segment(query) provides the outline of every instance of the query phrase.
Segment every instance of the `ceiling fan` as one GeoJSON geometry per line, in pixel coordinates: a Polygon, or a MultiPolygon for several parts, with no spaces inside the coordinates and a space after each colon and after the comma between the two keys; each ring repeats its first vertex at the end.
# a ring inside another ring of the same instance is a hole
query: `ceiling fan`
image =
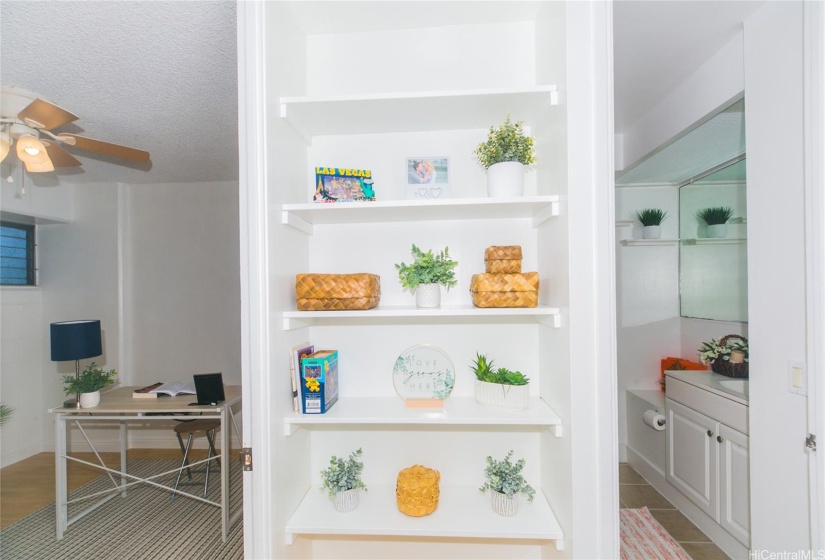
{"type": "Polygon", "coordinates": [[[65,132],[56,133],[52,131],[80,118],[70,112],[40,98],[34,93],[18,88],[3,86],[0,90],[0,161],[3,161],[11,150],[13,144],[16,144],[16,154],[28,172],[51,172],[56,167],[78,167],[82,163],[61,147],[61,144],[75,148],[141,163],[147,163],[150,158],[150,152],[65,132]]]}

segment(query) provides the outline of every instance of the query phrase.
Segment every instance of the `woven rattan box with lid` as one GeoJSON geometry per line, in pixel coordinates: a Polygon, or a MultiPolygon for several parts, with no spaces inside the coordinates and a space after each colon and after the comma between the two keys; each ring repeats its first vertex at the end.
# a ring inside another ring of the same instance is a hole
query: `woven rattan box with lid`
{"type": "Polygon", "coordinates": [[[376,307],[380,300],[380,279],[378,275],[365,273],[355,274],[296,274],[296,299],[297,309],[301,311],[344,310],[366,310],[376,307]]]}
{"type": "Polygon", "coordinates": [[[491,308],[536,307],[538,303],[539,275],[536,271],[516,274],[492,274],[486,273],[473,275],[470,287],[473,304],[478,307],[491,308]]]}
{"type": "Polygon", "coordinates": [[[485,251],[485,264],[487,273],[520,273],[522,265],[522,250],[520,246],[490,246],[485,251]]]}

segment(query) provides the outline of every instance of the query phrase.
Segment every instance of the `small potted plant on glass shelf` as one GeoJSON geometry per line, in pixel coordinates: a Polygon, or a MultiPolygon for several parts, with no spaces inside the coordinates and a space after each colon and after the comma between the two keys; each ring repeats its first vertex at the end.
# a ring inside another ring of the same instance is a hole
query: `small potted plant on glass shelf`
{"type": "Polygon", "coordinates": [[[477,353],[477,357],[471,367],[476,377],[475,399],[481,404],[510,409],[526,409],[529,403],[529,379],[518,371],[512,371],[506,368],[495,368],[493,360],[488,360],[486,356],[477,353]]]}
{"type": "Polygon", "coordinates": [[[521,493],[527,496],[528,502],[532,502],[536,491],[527,483],[522,474],[525,463],[523,457],[514,463],[511,461],[513,454],[512,449],[502,461],[495,460],[490,456],[485,457],[487,465],[484,472],[486,479],[485,483],[481,486],[480,491],[484,492],[490,489],[492,509],[499,515],[508,517],[516,514],[518,509],[517,495],[521,493]]]}
{"type": "Polygon", "coordinates": [[[402,262],[395,265],[399,275],[399,279],[403,287],[415,292],[417,308],[440,308],[441,298],[440,285],[445,286],[448,290],[457,284],[454,270],[459,263],[450,257],[448,247],[436,254],[431,250],[424,252],[413,244],[412,248],[413,262],[408,265],[402,262]]]}
{"type": "Polygon", "coordinates": [[[733,210],[729,207],[711,207],[700,210],[696,216],[707,224],[707,238],[725,238],[727,235],[727,222],[733,215],[733,210]]]}
{"type": "Polygon", "coordinates": [[[66,375],[63,379],[64,381],[64,388],[66,395],[79,394],[79,403],[81,408],[91,408],[97,406],[101,401],[100,389],[105,387],[114,383],[114,377],[118,372],[114,369],[107,371],[101,369],[93,362],[76,377],[66,375]]]}
{"type": "Polygon", "coordinates": [[[478,145],[474,152],[475,157],[479,164],[486,169],[488,176],[488,197],[503,197],[522,196],[524,191],[524,174],[528,167],[535,163],[534,139],[524,133],[522,121],[512,122],[508,113],[505,121],[498,128],[490,127],[486,141],[478,145]]]}
{"type": "Polygon", "coordinates": [[[643,239],[661,239],[661,224],[667,216],[667,212],[657,208],[649,208],[637,212],[636,217],[643,226],[643,239]]]}
{"type": "Polygon", "coordinates": [[[336,510],[344,513],[352,511],[358,506],[360,489],[367,489],[365,484],[361,479],[361,474],[364,466],[362,462],[358,460],[362,455],[361,447],[357,451],[351,452],[348,459],[339,458],[335,456],[330,457],[329,467],[321,471],[323,484],[322,489],[326,490],[336,510]]]}

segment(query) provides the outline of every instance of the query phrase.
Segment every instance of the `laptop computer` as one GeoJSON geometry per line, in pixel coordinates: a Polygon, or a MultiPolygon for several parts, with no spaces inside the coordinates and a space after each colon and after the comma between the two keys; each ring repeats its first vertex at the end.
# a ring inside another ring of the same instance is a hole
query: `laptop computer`
{"type": "Polygon", "coordinates": [[[194,374],[194,383],[196,391],[197,405],[217,405],[225,400],[224,387],[222,377],[222,373],[211,373],[207,374],[194,374]]]}

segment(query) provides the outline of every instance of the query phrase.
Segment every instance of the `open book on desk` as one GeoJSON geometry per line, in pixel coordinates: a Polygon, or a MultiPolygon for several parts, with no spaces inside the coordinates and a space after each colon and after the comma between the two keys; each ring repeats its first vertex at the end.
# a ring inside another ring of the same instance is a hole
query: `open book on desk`
{"type": "Polygon", "coordinates": [[[156,394],[159,396],[166,395],[171,396],[175,396],[183,394],[188,394],[195,395],[196,391],[194,383],[174,382],[163,383],[163,384],[156,388],[151,390],[149,393],[156,394]]]}

